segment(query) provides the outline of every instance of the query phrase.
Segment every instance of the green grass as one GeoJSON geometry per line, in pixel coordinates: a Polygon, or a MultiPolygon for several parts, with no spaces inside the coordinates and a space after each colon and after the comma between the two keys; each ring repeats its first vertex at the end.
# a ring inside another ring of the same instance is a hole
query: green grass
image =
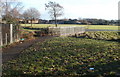
{"type": "MultiPolygon", "coordinates": [[[[80,25],[66,24],[58,24],[58,26],[80,26],[85,27],[89,29],[99,29],[112,30],[116,30],[120,29],[120,26],[116,26],[108,25],[80,25]]],[[[31,27],[36,28],[45,28],[51,26],[51,27],[56,25],[52,24],[33,24],[33,26],[31,27]]],[[[30,28],[30,24],[26,24],[27,27],[28,25],[30,28]]],[[[24,24],[20,24],[22,25],[20,26],[24,26],[26,25],[24,24]]]]}
{"type": "MultiPolygon", "coordinates": [[[[44,28],[51,27],[55,27],[55,25],[53,24],[33,24],[33,26],[31,27],[36,28],[44,28]]],[[[58,28],[60,26],[83,26],[83,27],[87,25],[78,25],[66,24],[67,25],[63,24],[58,24],[58,28]]],[[[27,26],[25,27],[29,26],[30,28],[31,24],[28,24],[24,25],[26,24],[21,24],[21,26],[27,26]]]]}
{"type": "Polygon", "coordinates": [[[90,31],[92,32],[86,32],[82,34],[78,35],[78,37],[82,37],[91,39],[104,40],[118,40],[119,39],[120,41],[120,35],[119,37],[120,32],[114,31],[98,31],[94,32],[90,31]]]}
{"type": "Polygon", "coordinates": [[[29,32],[35,31],[39,31],[41,30],[37,30],[25,29],[21,29],[25,31],[31,31],[29,32]]]}
{"type": "Polygon", "coordinates": [[[119,30],[120,28],[120,26],[116,26],[104,25],[92,25],[88,26],[88,29],[99,29],[112,30],[119,30]]]}
{"type": "Polygon", "coordinates": [[[3,75],[25,75],[29,76],[30,75],[49,76],[64,76],[62,75],[69,76],[71,75],[76,76],[84,76],[88,77],[94,75],[96,76],[94,77],[107,76],[114,76],[118,74],[120,74],[120,55],[119,51],[120,49],[119,44],[118,42],[114,42],[99,40],[88,39],[82,38],[84,39],[79,38],[65,37],[57,37],[46,41],[42,43],[38,43],[31,47],[23,51],[21,55],[20,55],[18,59],[10,61],[6,64],[3,66],[8,68],[7,70],[3,70],[3,75]],[[94,68],[94,70],[90,70],[90,68],[94,68]]]}

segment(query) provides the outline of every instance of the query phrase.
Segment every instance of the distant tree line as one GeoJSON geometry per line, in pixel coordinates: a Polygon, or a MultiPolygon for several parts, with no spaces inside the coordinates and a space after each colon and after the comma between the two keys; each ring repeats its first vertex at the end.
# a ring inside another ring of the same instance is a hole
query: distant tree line
{"type": "MultiPolygon", "coordinates": [[[[119,25],[120,27],[119,20],[110,20],[96,19],[59,19],[58,21],[57,19],[57,24],[73,24],[86,25],[119,25]]],[[[48,20],[39,19],[35,20],[38,21],[33,24],[55,24],[55,20],[48,20]]],[[[31,24],[27,21],[26,23],[24,20],[21,22],[19,23],[26,24],[24,23],[31,24]]],[[[29,21],[30,21],[30,20],[29,19],[29,21]]],[[[34,20],[33,19],[33,21],[34,21],[34,20]]]]}
{"type": "Polygon", "coordinates": [[[95,25],[118,25],[118,20],[110,20],[98,19],[83,19],[79,20],[82,21],[88,24],[95,25]]]}
{"type": "MultiPolygon", "coordinates": [[[[97,19],[60,19],[62,20],[57,20],[57,24],[75,24],[88,25],[119,25],[119,22],[120,20],[111,20],[97,19]]],[[[46,20],[45,20],[40,19],[39,23],[42,24],[43,24],[43,20],[44,22],[44,24],[53,24],[56,22],[53,20],[48,20],[50,21],[46,20]]]]}

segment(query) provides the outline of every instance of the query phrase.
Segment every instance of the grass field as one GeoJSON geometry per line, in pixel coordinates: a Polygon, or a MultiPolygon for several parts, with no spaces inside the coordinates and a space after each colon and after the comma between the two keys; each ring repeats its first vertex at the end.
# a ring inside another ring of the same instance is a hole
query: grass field
{"type": "MultiPolygon", "coordinates": [[[[3,75],[10,75],[14,76],[16,75],[20,77],[29,76],[33,77],[37,75],[40,76],[50,76],[54,77],[58,76],[65,77],[73,76],[92,77],[119,77],[120,73],[120,56],[119,49],[120,51],[119,42],[111,41],[99,40],[83,38],[67,37],[55,37],[55,38],[44,41],[46,42],[41,43],[37,43],[22,52],[18,59],[10,61],[3,66],[7,68],[7,70],[6,71],[3,67],[3,75]]],[[[117,37],[119,35],[112,32],[112,36],[111,34],[110,36],[108,32],[105,36],[107,35],[107,38],[105,39],[109,39],[109,37],[113,36],[117,37]]],[[[89,35],[93,37],[93,35],[90,31],[89,35]]],[[[95,32],[94,35],[96,35],[97,34],[95,32]]],[[[98,36],[100,34],[98,33],[97,33],[98,36]]],[[[104,34],[106,33],[105,31],[104,34]]]]}
{"type": "MultiPolygon", "coordinates": [[[[78,25],[66,24],[67,25],[63,24],[58,24],[58,26],[79,26],[86,27],[88,29],[99,29],[112,30],[119,30],[120,28],[120,26],[116,26],[108,25],[78,25]]],[[[56,25],[52,24],[33,24],[33,26],[31,27],[36,28],[45,28],[51,26],[51,27],[56,25]]],[[[24,25],[26,24],[22,24],[20,25],[25,27],[26,26],[31,26],[31,24],[28,24],[24,25]]]]}

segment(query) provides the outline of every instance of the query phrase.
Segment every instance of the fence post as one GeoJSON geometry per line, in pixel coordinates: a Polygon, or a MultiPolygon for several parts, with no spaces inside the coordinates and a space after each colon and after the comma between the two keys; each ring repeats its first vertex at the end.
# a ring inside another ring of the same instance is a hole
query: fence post
{"type": "Polygon", "coordinates": [[[5,36],[6,42],[6,46],[8,43],[7,36],[8,38],[7,32],[5,36]]]}
{"type": "Polygon", "coordinates": [[[20,37],[19,32],[19,28],[21,27],[17,26],[17,41],[21,40],[20,39],[20,38],[19,35],[20,37]]]}
{"type": "Polygon", "coordinates": [[[13,43],[13,26],[14,25],[10,24],[10,43],[13,43]]]}
{"type": "Polygon", "coordinates": [[[0,24],[0,46],[3,46],[2,34],[2,24],[0,24]]]}

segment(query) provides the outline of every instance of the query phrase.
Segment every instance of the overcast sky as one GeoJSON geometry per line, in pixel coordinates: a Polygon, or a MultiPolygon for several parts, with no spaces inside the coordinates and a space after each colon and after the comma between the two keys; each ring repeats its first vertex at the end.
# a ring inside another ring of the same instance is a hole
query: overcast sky
{"type": "Polygon", "coordinates": [[[45,9],[45,3],[48,3],[50,1],[54,1],[58,3],[64,7],[64,15],[61,17],[59,18],[70,18],[74,19],[83,18],[92,18],[105,19],[110,20],[114,19],[118,19],[118,4],[119,0],[25,0],[23,1],[22,1],[25,7],[25,9],[31,7],[37,8],[40,12],[41,14],[41,18],[44,19],[50,19],[50,18],[46,10],[45,9]]]}

